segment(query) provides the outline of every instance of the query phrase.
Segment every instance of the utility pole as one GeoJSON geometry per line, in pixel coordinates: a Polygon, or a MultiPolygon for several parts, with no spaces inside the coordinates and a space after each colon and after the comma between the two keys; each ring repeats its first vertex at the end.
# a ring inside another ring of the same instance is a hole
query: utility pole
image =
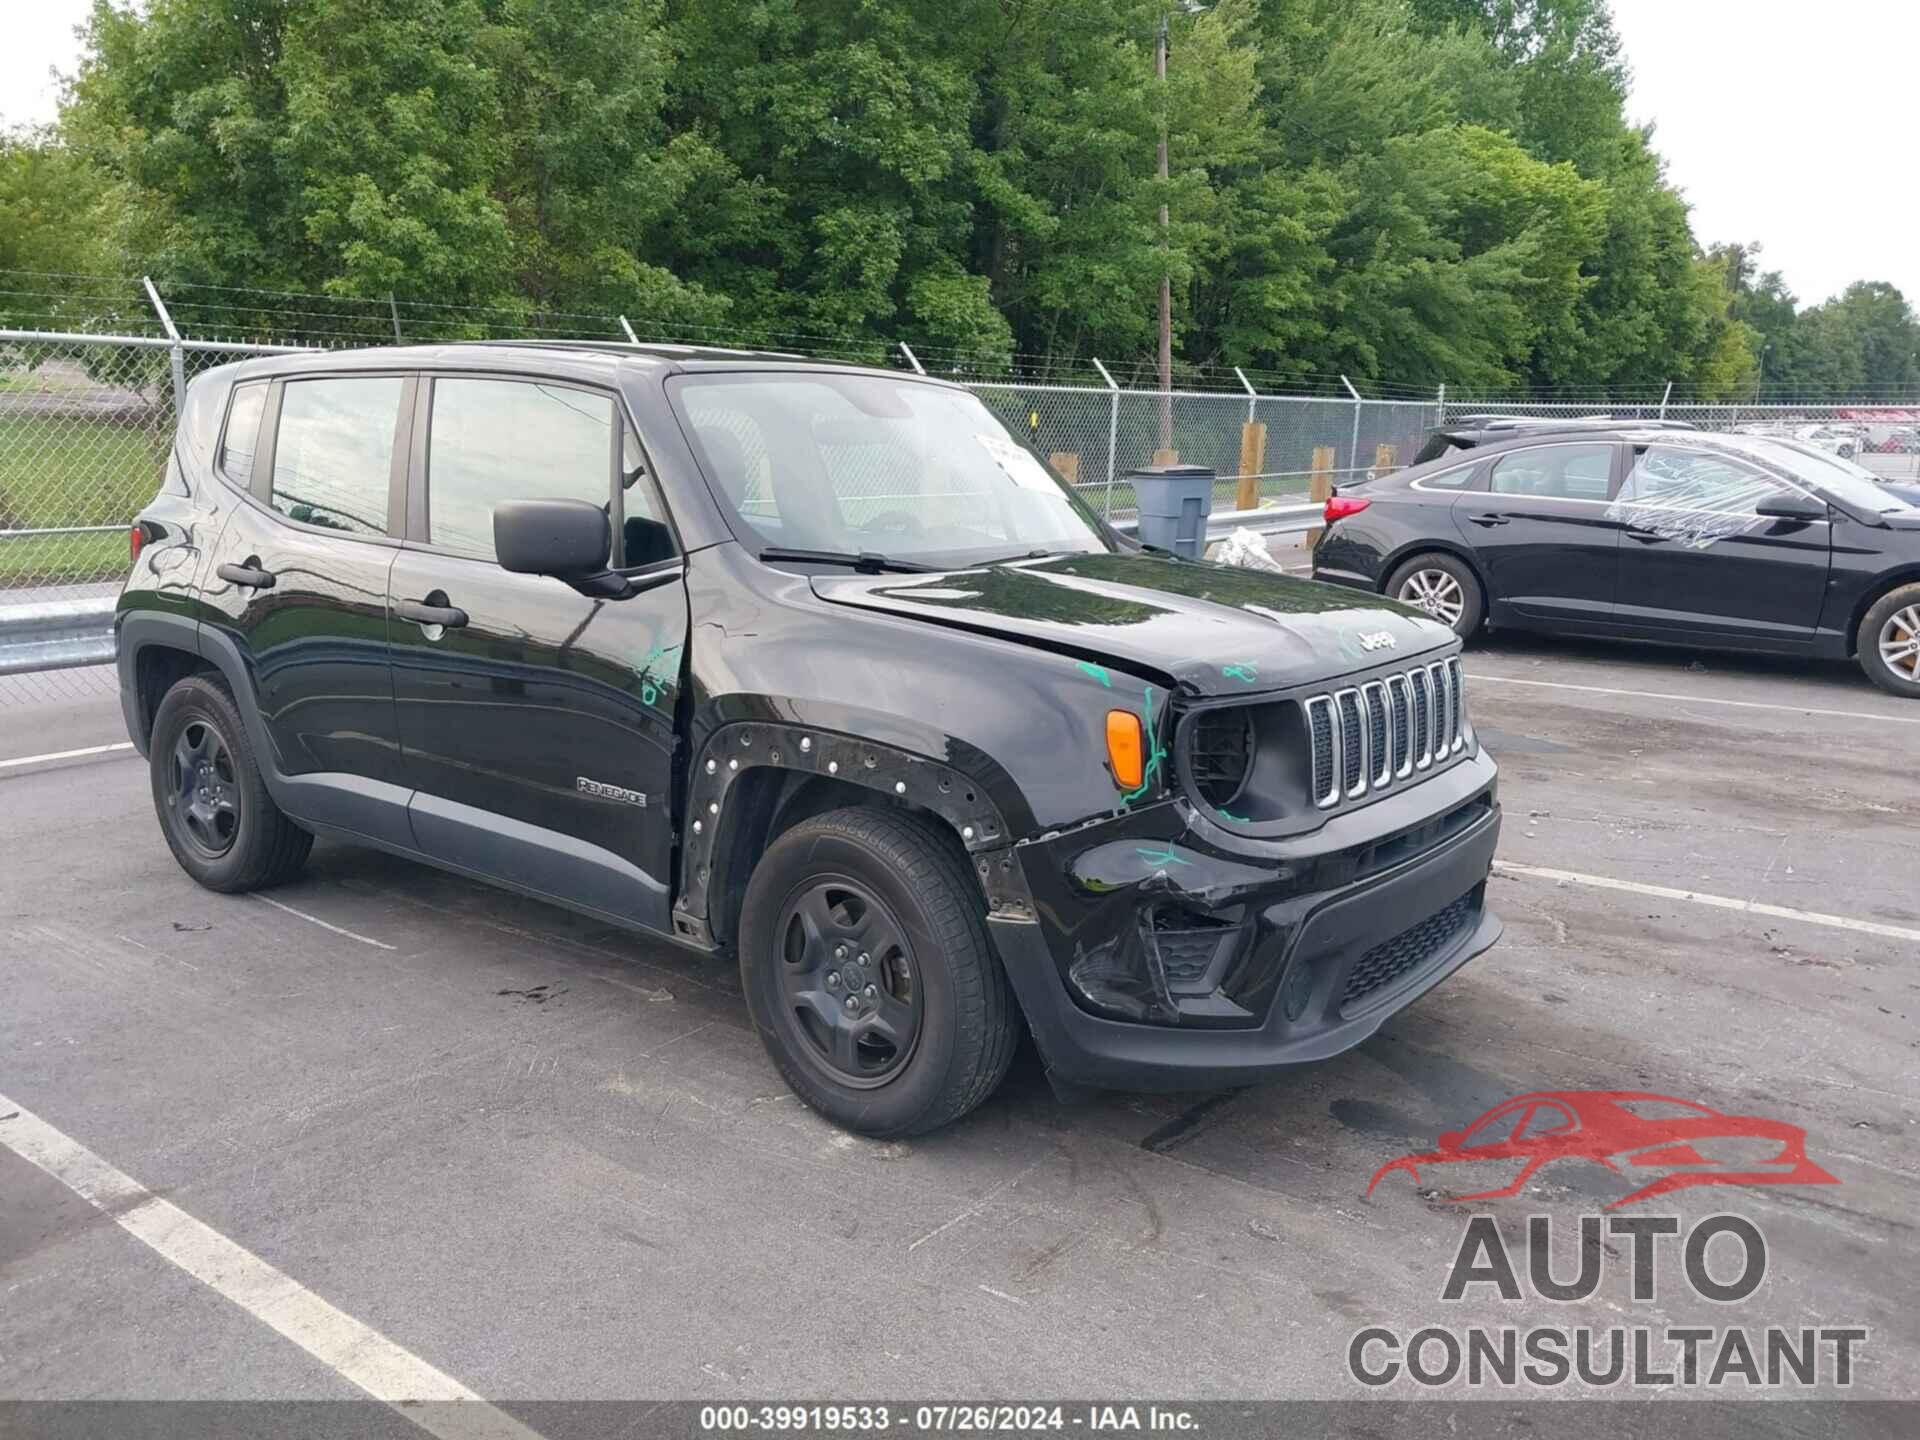
{"type": "MultiPolygon", "coordinates": [[[[1171,369],[1172,365],[1170,276],[1162,274],[1159,297],[1158,366],[1161,393],[1159,411],[1159,449],[1164,452],[1172,450],[1171,369]]],[[[1166,113],[1166,84],[1169,29],[1169,17],[1164,13],[1157,37],[1155,69],[1163,113],[1158,148],[1158,175],[1163,187],[1163,198],[1159,211],[1163,252],[1169,248],[1170,215],[1164,192],[1164,186],[1169,179],[1168,117],[1166,113]]]]}

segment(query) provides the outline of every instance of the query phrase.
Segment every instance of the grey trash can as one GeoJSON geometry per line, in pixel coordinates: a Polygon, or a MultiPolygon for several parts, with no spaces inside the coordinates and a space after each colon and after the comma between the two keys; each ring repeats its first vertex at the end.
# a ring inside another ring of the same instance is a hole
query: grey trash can
{"type": "Polygon", "coordinates": [[[1143,543],[1164,549],[1186,558],[1199,559],[1204,555],[1207,523],[1211,510],[1216,471],[1206,466],[1179,464],[1148,467],[1133,471],[1128,478],[1136,493],[1138,514],[1138,539],[1143,543]]]}

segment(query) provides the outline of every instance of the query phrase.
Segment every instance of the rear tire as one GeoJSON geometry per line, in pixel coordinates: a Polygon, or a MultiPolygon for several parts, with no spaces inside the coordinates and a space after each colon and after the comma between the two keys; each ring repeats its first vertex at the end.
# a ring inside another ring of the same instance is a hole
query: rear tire
{"type": "Polygon", "coordinates": [[[1440,552],[1432,552],[1412,557],[1394,570],[1382,593],[1420,610],[1450,627],[1463,641],[1471,637],[1479,628],[1484,616],[1484,597],[1480,584],[1469,567],[1453,556],[1440,552]]]}
{"type": "Polygon", "coordinates": [[[1881,689],[1903,698],[1920,699],[1920,583],[1895,588],[1869,608],[1856,634],[1857,660],[1867,675],[1881,689]]]}
{"type": "Polygon", "coordinates": [[[179,865],[202,886],[223,893],[243,892],[284,882],[301,871],[314,838],[282,814],[268,792],[241,715],[223,684],[198,674],[175,683],[158,706],[149,745],[150,787],[163,834],[179,865]]]}
{"type": "Polygon", "coordinates": [[[944,1126],[977,1106],[1000,1084],[1011,1062],[1020,1030],[1017,1005],[986,931],[981,894],[955,841],[932,822],[910,812],[848,807],[804,821],[778,837],[755,868],[744,899],[740,935],[740,973],[750,1015],[771,1058],[800,1099],[844,1129],[881,1138],[923,1133],[944,1126]]]}

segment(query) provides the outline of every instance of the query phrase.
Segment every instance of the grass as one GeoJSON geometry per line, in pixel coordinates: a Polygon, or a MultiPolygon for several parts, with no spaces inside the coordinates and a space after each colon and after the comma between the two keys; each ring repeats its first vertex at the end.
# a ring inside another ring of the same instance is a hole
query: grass
{"type": "MultiPolygon", "coordinates": [[[[122,419],[100,419],[57,413],[0,417],[0,530],[127,524],[159,487],[168,437],[122,419]]],[[[0,538],[0,588],[118,579],[129,565],[125,533],[0,538]]]]}

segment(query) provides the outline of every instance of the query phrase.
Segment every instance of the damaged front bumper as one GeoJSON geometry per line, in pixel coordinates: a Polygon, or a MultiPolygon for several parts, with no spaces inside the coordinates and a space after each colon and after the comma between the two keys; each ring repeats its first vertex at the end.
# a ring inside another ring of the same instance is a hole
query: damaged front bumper
{"type": "Polygon", "coordinates": [[[1499,938],[1502,923],[1485,907],[1485,890],[1500,826],[1493,762],[1479,753],[1419,785],[1333,818],[1311,834],[1277,841],[1234,835],[1178,800],[1016,847],[1033,908],[1030,916],[992,914],[989,926],[1049,1072],[1068,1082],[1105,1088],[1174,1090],[1250,1084],[1291,1066],[1343,1053],[1499,938]]]}

